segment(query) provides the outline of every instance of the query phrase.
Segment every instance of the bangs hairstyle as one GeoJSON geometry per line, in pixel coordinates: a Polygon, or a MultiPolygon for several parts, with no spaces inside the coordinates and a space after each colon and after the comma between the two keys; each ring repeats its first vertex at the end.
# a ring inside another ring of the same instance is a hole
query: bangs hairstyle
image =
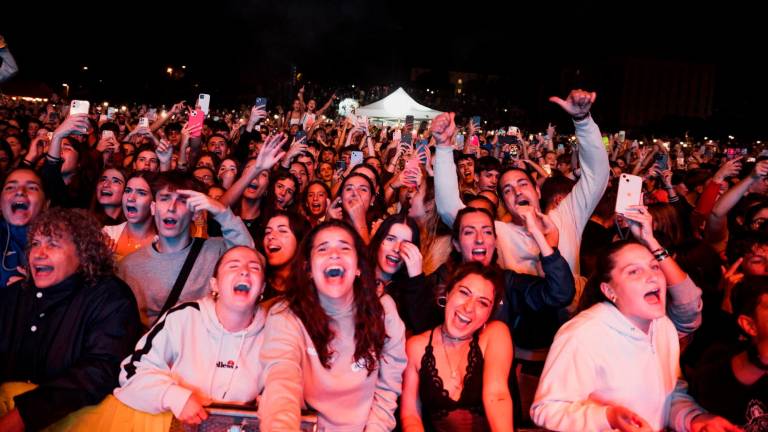
{"type": "Polygon", "coordinates": [[[483,266],[481,263],[473,261],[458,265],[453,271],[447,282],[447,286],[446,295],[455,289],[460,281],[470,275],[477,275],[490,282],[494,288],[492,309],[489,316],[489,320],[493,318],[500,304],[504,290],[503,275],[502,271],[496,266],[483,266]]]}
{"type": "Polygon", "coordinates": [[[328,370],[331,366],[332,351],[330,345],[336,335],[330,326],[331,319],[321,306],[318,291],[311,277],[311,260],[315,238],[322,231],[333,228],[344,230],[350,235],[354,243],[360,276],[355,278],[353,287],[354,301],[354,335],[355,345],[354,362],[364,362],[369,375],[375,370],[382,353],[386,337],[384,318],[384,310],[375,287],[373,270],[366,258],[366,250],[363,241],[354,229],[343,221],[331,220],[315,227],[301,243],[293,262],[285,296],[288,307],[301,321],[315,346],[321,364],[328,370]]]}
{"type": "Polygon", "coordinates": [[[33,238],[37,235],[53,238],[69,238],[74,243],[80,264],[78,271],[83,277],[87,286],[94,286],[99,280],[114,274],[115,267],[114,256],[111,249],[107,245],[107,237],[102,231],[98,222],[90,212],[80,209],[51,208],[44,211],[34,219],[29,228],[27,236],[28,241],[26,254],[29,262],[29,254],[33,238]]]}

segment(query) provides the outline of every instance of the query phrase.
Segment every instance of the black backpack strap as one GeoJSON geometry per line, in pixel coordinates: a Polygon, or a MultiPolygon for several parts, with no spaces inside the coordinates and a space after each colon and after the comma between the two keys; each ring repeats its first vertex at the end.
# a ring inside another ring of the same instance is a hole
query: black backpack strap
{"type": "Polygon", "coordinates": [[[189,252],[165,303],[158,315],[159,318],[178,302],[182,290],[191,272],[191,270],[205,242],[205,239],[199,238],[194,238],[193,243],[189,252]]]}

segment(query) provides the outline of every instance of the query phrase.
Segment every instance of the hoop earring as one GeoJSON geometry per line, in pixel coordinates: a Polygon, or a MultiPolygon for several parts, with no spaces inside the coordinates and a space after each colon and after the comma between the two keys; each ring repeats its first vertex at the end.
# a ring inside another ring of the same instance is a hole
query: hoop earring
{"type": "Polygon", "coordinates": [[[438,296],[436,300],[438,306],[442,308],[445,308],[447,303],[447,297],[445,296],[438,296]]]}

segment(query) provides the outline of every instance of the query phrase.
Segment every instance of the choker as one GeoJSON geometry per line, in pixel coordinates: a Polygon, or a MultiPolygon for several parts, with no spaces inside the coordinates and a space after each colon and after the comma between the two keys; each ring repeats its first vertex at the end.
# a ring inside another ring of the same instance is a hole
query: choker
{"type": "Polygon", "coordinates": [[[441,333],[444,338],[452,342],[459,342],[468,340],[472,338],[472,335],[468,335],[463,337],[454,337],[449,334],[446,330],[445,325],[441,325],[441,333]]]}

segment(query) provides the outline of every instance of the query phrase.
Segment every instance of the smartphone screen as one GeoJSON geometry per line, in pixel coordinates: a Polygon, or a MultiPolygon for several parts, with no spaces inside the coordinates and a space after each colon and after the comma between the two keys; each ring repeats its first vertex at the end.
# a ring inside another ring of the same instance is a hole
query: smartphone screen
{"type": "Polygon", "coordinates": [[[257,97],[255,100],[254,106],[258,108],[258,107],[262,107],[262,109],[266,109],[267,102],[267,98],[265,97],[257,97]]]}

